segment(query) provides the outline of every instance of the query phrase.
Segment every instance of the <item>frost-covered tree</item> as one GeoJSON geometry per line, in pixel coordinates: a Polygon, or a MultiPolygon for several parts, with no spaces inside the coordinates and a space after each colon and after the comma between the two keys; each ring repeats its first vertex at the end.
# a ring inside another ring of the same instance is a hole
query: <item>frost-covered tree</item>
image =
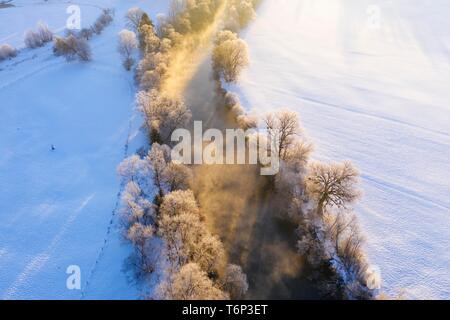
{"type": "Polygon", "coordinates": [[[194,252],[195,247],[205,232],[204,226],[201,222],[198,214],[188,213],[180,213],[180,214],[172,216],[165,214],[159,220],[159,233],[165,241],[167,249],[167,255],[170,261],[173,266],[180,266],[190,261],[194,252]]]}
{"type": "Polygon", "coordinates": [[[12,46],[8,44],[1,44],[0,47],[0,61],[14,57],[17,55],[17,50],[12,46]]]}
{"type": "Polygon", "coordinates": [[[340,210],[335,213],[325,214],[323,218],[326,232],[328,238],[332,240],[334,244],[336,252],[340,252],[339,251],[341,241],[345,235],[346,232],[349,231],[356,222],[356,216],[347,212],[342,211],[344,210],[340,210]]]}
{"type": "Polygon", "coordinates": [[[167,164],[170,160],[170,148],[166,145],[161,145],[157,143],[153,143],[151,149],[148,154],[147,161],[150,165],[150,169],[153,175],[153,181],[155,185],[158,189],[159,199],[158,203],[161,201],[166,192],[165,185],[165,173],[167,166],[167,164]]]}
{"type": "Polygon", "coordinates": [[[192,254],[191,259],[199,265],[201,269],[205,271],[209,274],[216,272],[225,259],[225,250],[222,243],[218,237],[211,234],[205,230],[204,234],[201,237],[192,247],[192,254]]]}
{"type": "Polygon", "coordinates": [[[200,219],[199,209],[193,193],[191,190],[184,191],[180,190],[169,193],[165,196],[160,208],[160,225],[159,229],[161,234],[166,241],[168,248],[168,254],[172,262],[177,266],[190,261],[195,262],[205,271],[209,273],[216,272],[223,261],[225,255],[223,245],[219,238],[210,234],[200,219]]]}
{"type": "Polygon", "coordinates": [[[122,58],[124,68],[129,71],[134,64],[134,60],[133,56],[138,46],[138,43],[136,35],[134,32],[124,29],[118,33],[119,38],[118,51],[122,58]]]}
{"type": "Polygon", "coordinates": [[[308,169],[308,173],[305,179],[306,189],[308,195],[317,202],[317,211],[319,216],[322,216],[327,206],[335,206],[339,208],[342,208],[358,199],[360,195],[359,190],[355,187],[358,181],[359,173],[350,161],[337,164],[325,164],[316,162],[311,164],[308,169]]]}
{"type": "Polygon", "coordinates": [[[302,212],[302,203],[305,199],[304,194],[305,187],[304,180],[308,161],[313,149],[313,145],[312,144],[297,138],[287,150],[284,161],[281,162],[279,173],[275,177],[275,187],[280,197],[281,197],[289,204],[287,213],[289,218],[296,221],[302,212]]]}
{"type": "Polygon", "coordinates": [[[150,177],[151,167],[149,162],[147,158],[140,158],[140,155],[135,154],[123,160],[119,165],[117,169],[118,173],[127,184],[130,181],[136,182],[141,188],[145,186],[147,181],[150,177]]]}
{"type": "Polygon", "coordinates": [[[129,181],[125,187],[121,198],[122,206],[121,211],[124,223],[127,225],[133,224],[137,222],[147,225],[153,222],[155,217],[155,207],[146,197],[146,196],[137,183],[133,181],[129,181]]]}
{"type": "Polygon", "coordinates": [[[223,289],[229,293],[232,300],[238,300],[243,299],[248,290],[248,284],[247,277],[240,266],[232,264],[229,264],[226,269],[223,278],[223,289]]]}
{"type": "Polygon", "coordinates": [[[185,127],[191,118],[191,113],[182,100],[176,98],[172,98],[153,89],[150,93],[142,92],[138,94],[137,103],[140,109],[145,115],[148,129],[153,142],[170,142],[170,137],[175,129],[185,127]]]}
{"type": "Polygon", "coordinates": [[[125,16],[126,24],[129,29],[135,31],[137,31],[144,13],[145,12],[141,9],[137,7],[131,7],[127,12],[125,16]]]}
{"type": "Polygon", "coordinates": [[[251,21],[255,18],[256,14],[254,9],[255,1],[251,0],[231,0],[228,2],[227,13],[226,27],[231,30],[236,31],[244,27],[251,21]]]}
{"type": "MultiPolygon", "coordinates": [[[[169,56],[160,52],[151,52],[146,54],[144,58],[140,62],[137,68],[136,76],[142,90],[146,91],[150,89],[160,88],[159,87],[167,71],[169,63],[169,56]]],[[[145,93],[145,95],[149,94],[145,93]]]]}
{"type": "Polygon", "coordinates": [[[314,149],[314,145],[311,143],[304,140],[298,139],[292,143],[290,147],[286,150],[285,157],[285,162],[292,168],[297,172],[302,172],[306,167],[309,159],[314,149]]]}
{"type": "Polygon", "coordinates": [[[178,272],[173,275],[171,279],[167,279],[161,283],[157,289],[158,298],[169,300],[225,300],[230,299],[228,295],[219,289],[215,287],[213,282],[208,277],[206,273],[195,263],[190,263],[181,267],[178,272]]]}
{"type": "Polygon", "coordinates": [[[183,190],[179,190],[170,193],[165,196],[162,203],[160,208],[160,212],[162,216],[168,216],[172,217],[183,213],[187,213],[195,215],[199,215],[199,209],[194,195],[191,190],[181,191],[183,190]]]}
{"type": "Polygon", "coordinates": [[[217,77],[222,78],[229,83],[236,82],[241,71],[249,64],[248,51],[246,43],[242,40],[238,38],[237,34],[227,30],[219,33],[215,42],[212,59],[213,69],[217,77]]]}
{"type": "Polygon", "coordinates": [[[140,223],[134,223],[129,229],[127,233],[127,239],[134,245],[137,257],[138,267],[142,272],[147,273],[152,272],[154,267],[149,258],[149,252],[148,247],[150,239],[154,236],[154,230],[152,226],[148,225],[144,225],[140,223]]]}
{"type": "Polygon", "coordinates": [[[295,112],[288,110],[282,110],[267,114],[264,120],[267,129],[268,135],[274,145],[275,149],[274,152],[276,152],[281,160],[286,160],[289,150],[294,143],[301,132],[301,129],[297,114],[295,112]]]}
{"type": "Polygon", "coordinates": [[[187,190],[192,185],[193,177],[192,170],[185,165],[171,162],[166,167],[163,173],[163,178],[164,184],[166,189],[170,192],[178,190],[187,190]]]}
{"type": "Polygon", "coordinates": [[[154,53],[158,52],[157,51],[160,47],[161,41],[157,35],[152,24],[141,24],[139,27],[139,41],[140,45],[139,45],[141,49],[144,54],[154,53]]]}

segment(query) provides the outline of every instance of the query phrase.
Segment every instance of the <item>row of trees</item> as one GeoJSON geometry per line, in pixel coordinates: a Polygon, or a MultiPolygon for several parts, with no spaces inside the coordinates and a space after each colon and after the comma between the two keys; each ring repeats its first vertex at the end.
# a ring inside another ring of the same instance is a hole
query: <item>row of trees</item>
{"type": "Polygon", "coordinates": [[[0,62],[4,60],[12,58],[16,56],[17,56],[17,49],[12,46],[8,44],[1,44],[0,47],[0,62]]]}
{"type": "Polygon", "coordinates": [[[303,137],[301,125],[296,113],[288,110],[282,110],[277,112],[266,115],[263,120],[269,137],[275,140],[274,149],[270,152],[277,152],[281,161],[281,168],[274,181],[278,196],[285,203],[290,203],[285,215],[299,225],[297,231],[299,238],[297,245],[299,253],[307,257],[310,264],[317,270],[321,270],[328,275],[322,286],[326,293],[336,298],[357,299],[369,299],[374,297],[380,281],[379,276],[369,265],[363,251],[363,238],[358,226],[356,215],[352,212],[350,206],[359,198],[361,193],[357,187],[359,173],[352,163],[348,162],[331,164],[309,161],[314,146],[303,137]]]}
{"type": "Polygon", "coordinates": [[[154,143],[148,154],[144,157],[134,155],[124,160],[118,167],[118,172],[126,186],[122,195],[121,219],[125,232],[125,238],[131,242],[135,249],[130,260],[136,269],[139,276],[144,276],[153,273],[159,259],[166,258],[166,276],[157,289],[154,297],[162,299],[239,299],[244,296],[248,288],[246,277],[238,265],[226,265],[225,251],[219,238],[208,231],[193,193],[190,189],[192,182],[192,172],[187,166],[171,162],[170,157],[170,147],[154,143]],[[155,236],[161,237],[164,241],[163,253],[155,243],[155,236]],[[157,190],[156,194],[151,190],[157,190]]]}
{"type": "MultiPolygon", "coordinates": [[[[310,263],[319,269],[323,268],[335,275],[332,280],[325,283],[328,292],[338,297],[349,298],[373,298],[380,281],[379,276],[370,268],[362,248],[363,240],[355,214],[348,207],[359,198],[360,193],[356,186],[359,174],[355,167],[349,162],[330,164],[308,161],[314,146],[302,137],[303,130],[296,113],[288,110],[281,110],[267,115],[261,120],[269,138],[275,142],[269,152],[276,152],[282,164],[281,168],[274,181],[278,196],[285,202],[290,204],[286,214],[298,224],[298,252],[307,256],[310,263]]],[[[261,1],[243,0],[245,1],[230,0],[228,4],[227,20],[225,26],[226,30],[220,32],[216,39],[212,58],[213,70],[219,92],[224,99],[224,105],[234,117],[239,127],[246,129],[257,126],[258,119],[245,114],[237,96],[222,89],[222,82],[236,82],[241,72],[248,64],[248,52],[246,44],[233,32],[245,27],[255,16],[254,8],[261,1]]]]}
{"type": "Polygon", "coordinates": [[[167,248],[167,256],[171,270],[166,278],[159,286],[157,292],[159,298],[166,299],[242,299],[248,288],[246,277],[239,266],[229,265],[224,269],[226,259],[223,245],[219,238],[209,232],[202,217],[193,193],[190,189],[183,191],[174,191],[164,196],[160,209],[159,226],[159,233],[165,241],[167,248]],[[191,287],[198,288],[192,292],[191,287]]]}
{"type": "Polygon", "coordinates": [[[212,55],[212,63],[213,77],[216,82],[216,90],[217,96],[222,98],[222,103],[235,121],[238,127],[245,130],[257,127],[257,118],[253,116],[246,114],[238,98],[235,94],[228,92],[223,87],[223,82],[228,83],[236,83],[241,73],[249,64],[249,55],[247,43],[238,37],[237,32],[243,28],[256,17],[255,8],[262,1],[258,0],[230,0],[225,3],[225,11],[224,18],[222,22],[222,30],[216,35],[212,55]]]}
{"type": "MultiPolygon", "coordinates": [[[[171,27],[172,32],[162,32],[158,34],[152,20],[144,13],[138,27],[139,41],[139,47],[143,57],[138,65],[136,72],[136,79],[139,84],[141,89],[145,91],[152,89],[159,90],[166,74],[170,59],[171,48],[175,46],[177,37],[173,35],[176,33],[171,27]]],[[[169,28],[167,23],[162,25],[167,29],[169,28]]],[[[160,23],[158,28],[163,28],[160,23]]]]}
{"type": "MultiPolygon", "coordinates": [[[[126,17],[129,28],[138,32],[140,48],[144,55],[137,69],[137,77],[142,89],[158,88],[165,76],[170,59],[171,48],[179,46],[185,35],[194,33],[203,29],[213,21],[218,11],[223,5],[227,5],[227,10],[231,8],[239,8],[239,16],[244,16],[245,5],[238,5],[238,1],[232,2],[217,0],[183,0],[172,2],[170,11],[168,16],[159,16],[156,26],[141,9],[135,8],[129,10],[126,17]]],[[[239,73],[248,63],[248,54],[246,45],[235,33],[228,31],[222,31],[217,38],[215,51],[214,68],[220,76],[224,76],[229,83],[235,81],[239,73]]]]}
{"type": "Polygon", "coordinates": [[[141,89],[137,96],[137,106],[145,116],[146,126],[152,145],[150,151],[144,156],[135,155],[125,160],[119,168],[119,173],[125,178],[126,184],[122,199],[123,213],[123,223],[126,227],[126,236],[135,246],[134,261],[141,273],[153,272],[155,263],[155,252],[159,252],[157,260],[165,265],[165,274],[152,298],[167,299],[216,299],[243,298],[248,288],[247,279],[241,268],[235,265],[226,265],[225,251],[219,238],[209,232],[194,195],[190,189],[193,177],[191,169],[184,165],[172,162],[170,158],[170,148],[167,144],[173,131],[177,128],[185,127],[191,118],[191,113],[182,100],[168,96],[161,88],[170,58],[172,52],[188,32],[196,32],[204,20],[208,21],[216,9],[212,4],[219,1],[174,1],[170,16],[160,20],[157,28],[143,11],[134,7],[126,14],[127,26],[138,33],[137,42],[143,57],[137,68],[136,76],[141,89]],[[199,10],[209,10],[207,16],[195,21],[199,10]],[[163,240],[162,246],[153,243],[159,243],[158,238],[163,240]],[[152,181],[153,185],[149,187],[147,181],[152,181]]]}
{"type": "Polygon", "coordinates": [[[88,42],[94,34],[100,35],[105,28],[113,21],[114,13],[113,9],[104,9],[101,15],[99,16],[91,27],[82,29],[78,32],[74,30],[68,30],[65,37],[55,37],[53,51],[56,56],[61,56],[65,57],[67,61],[77,60],[84,61],[89,61],[92,56],[91,50],[88,42]]]}

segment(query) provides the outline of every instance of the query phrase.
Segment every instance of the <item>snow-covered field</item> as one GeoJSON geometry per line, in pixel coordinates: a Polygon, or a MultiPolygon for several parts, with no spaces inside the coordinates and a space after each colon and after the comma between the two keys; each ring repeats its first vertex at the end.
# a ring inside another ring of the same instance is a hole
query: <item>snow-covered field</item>
{"type": "MultiPolygon", "coordinates": [[[[115,170],[127,152],[127,143],[130,142],[128,152],[133,152],[140,145],[139,124],[133,105],[135,90],[132,74],[123,69],[117,51],[117,34],[124,26],[123,16],[128,8],[138,5],[149,11],[153,17],[158,13],[166,11],[168,2],[164,0],[150,1],[115,1],[97,0],[81,6],[81,12],[88,26],[100,13],[99,6],[116,8],[116,20],[101,33],[90,41],[93,53],[93,61],[86,63],[70,62],[53,56],[51,45],[35,50],[24,49],[18,57],[0,64],[0,191],[0,299],[72,299],[85,298],[108,299],[134,299],[140,297],[140,292],[123,270],[123,264],[131,249],[120,242],[114,222],[114,215],[121,186],[115,170]],[[68,290],[66,286],[66,267],[77,264],[81,269],[81,290],[68,290]],[[52,144],[57,150],[51,151],[52,144]]],[[[65,1],[14,1],[17,7],[0,9],[0,39],[9,39],[11,44],[20,45],[24,29],[35,25],[38,20],[44,20],[55,30],[63,26],[68,16],[65,9],[70,3],[65,1]]]]}
{"type": "Polygon", "coordinates": [[[45,21],[52,30],[57,31],[61,31],[66,27],[66,22],[70,16],[66,11],[71,4],[78,4],[81,10],[80,15],[81,28],[88,27],[95,19],[99,14],[101,6],[100,1],[93,1],[89,2],[77,1],[72,2],[57,0],[51,0],[46,2],[37,0],[16,0],[10,3],[15,6],[2,9],[0,9],[0,43],[7,43],[15,47],[20,48],[24,47],[23,38],[25,32],[29,29],[35,29],[36,25],[39,21],[45,21]]]}
{"type": "Polygon", "coordinates": [[[428,299],[437,298],[450,299],[450,56],[450,0],[397,0],[393,1],[371,0],[263,0],[257,20],[242,34],[251,51],[251,65],[242,78],[238,90],[247,106],[257,112],[263,112],[277,108],[288,107],[297,110],[311,139],[317,144],[316,155],[317,159],[334,161],[349,159],[355,162],[362,172],[362,187],[366,195],[356,209],[367,237],[367,249],[370,260],[381,269],[384,289],[393,295],[403,290],[407,297],[428,299]]]}

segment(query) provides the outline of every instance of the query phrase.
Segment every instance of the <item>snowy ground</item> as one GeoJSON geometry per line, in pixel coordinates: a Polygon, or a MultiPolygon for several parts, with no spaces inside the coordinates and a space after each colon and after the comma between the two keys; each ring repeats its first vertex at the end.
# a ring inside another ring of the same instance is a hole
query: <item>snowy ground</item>
{"type": "Polygon", "coordinates": [[[364,198],[356,208],[368,239],[367,250],[371,261],[380,267],[385,288],[390,294],[405,290],[407,296],[414,298],[450,298],[450,183],[450,19],[450,2],[446,0],[425,1],[399,0],[392,1],[370,0],[264,0],[257,19],[243,35],[251,50],[251,66],[245,73],[238,88],[244,102],[258,113],[286,106],[298,111],[309,135],[317,146],[316,156],[320,159],[333,161],[349,159],[355,162],[362,171],[362,184],[365,194],[364,198]]]}
{"type": "Polygon", "coordinates": [[[36,25],[39,21],[45,21],[52,30],[62,31],[65,27],[66,23],[70,16],[66,11],[70,4],[75,4],[80,3],[79,6],[81,10],[81,27],[88,27],[95,19],[99,15],[99,11],[101,7],[100,1],[91,1],[91,3],[80,1],[68,2],[70,1],[52,0],[47,2],[36,0],[16,0],[10,3],[15,6],[2,9],[0,9],[0,44],[7,43],[17,48],[24,48],[23,38],[25,32],[29,29],[35,29],[36,25]]]}
{"type": "MultiPolygon", "coordinates": [[[[116,168],[127,152],[127,140],[131,142],[127,153],[134,151],[140,144],[139,123],[133,104],[135,89],[131,73],[124,72],[116,52],[117,34],[124,25],[123,15],[129,7],[138,5],[155,15],[167,10],[167,1],[105,1],[98,0],[82,7],[82,16],[94,19],[100,14],[98,7],[115,7],[116,19],[103,33],[92,40],[93,61],[87,63],[67,62],[52,55],[51,45],[35,50],[23,50],[18,57],[0,64],[0,166],[0,298],[7,299],[72,299],[85,298],[108,299],[134,299],[140,297],[140,291],[123,271],[123,262],[129,254],[129,247],[121,243],[115,224],[114,216],[121,184],[116,176],[116,168]],[[66,267],[77,264],[81,269],[82,290],[69,291],[66,287],[66,267]],[[56,146],[55,152],[50,150],[52,143],[56,146]]],[[[55,28],[62,26],[67,17],[65,1],[50,1],[49,5],[41,1],[13,1],[18,7],[0,9],[0,39],[8,38],[21,43],[22,30],[42,19],[55,28]],[[16,20],[17,16],[31,16],[32,21],[16,20]],[[10,21],[18,22],[16,29],[10,21]]]]}

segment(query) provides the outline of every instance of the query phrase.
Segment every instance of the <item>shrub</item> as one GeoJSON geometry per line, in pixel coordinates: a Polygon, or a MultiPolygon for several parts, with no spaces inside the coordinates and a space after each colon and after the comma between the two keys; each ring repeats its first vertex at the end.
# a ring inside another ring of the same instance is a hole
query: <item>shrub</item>
{"type": "Polygon", "coordinates": [[[106,26],[107,26],[113,21],[114,11],[110,9],[104,9],[102,13],[97,19],[93,26],[91,28],[93,32],[97,34],[101,34],[101,33],[106,26]]]}
{"type": "Polygon", "coordinates": [[[69,37],[63,38],[57,38],[55,39],[53,51],[56,56],[64,56],[68,62],[77,59],[81,61],[89,61],[91,58],[91,51],[88,42],[83,38],[78,38],[72,35],[67,36],[69,37]]]}
{"type": "Polygon", "coordinates": [[[32,30],[27,30],[29,31],[26,31],[24,40],[25,44],[28,48],[35,48],[40,47],[44,45],[44,43],[40,37],[38,33],[32,30]]]}
{"type": "Polygon", "coordinates": [[[48,26],[43,22],[39,22],[37,26],[37,31],[29,30],[25,33],[25,37],[24,39],[25,45],[29,48],[34,48],[41,47],[46,43],[52,41],[53,37],[53,33],[49,30],[48,26]]]}
{"type": "Polygon", "coordinates": [[[39,22],[38,25],[37,32],[42,41],[45,43],[49,42],[53,40],[53,34],[48,27],[44,22],[39,22]]]}
{"type": "Polygon", "coordinates": [[[16,56],[17,55],[17,51],[15,48],[8,44],[1,44],[0,47],[0,61],[8,59],[16,56]]]}
{"type": "Polygon", "coordinates": [[[84,28],[80,31],[79,35],[80,37],[85,39],[86,40],[90,40],[90,38],[92,38],[94,32],[92,28],[84,28]]]}

